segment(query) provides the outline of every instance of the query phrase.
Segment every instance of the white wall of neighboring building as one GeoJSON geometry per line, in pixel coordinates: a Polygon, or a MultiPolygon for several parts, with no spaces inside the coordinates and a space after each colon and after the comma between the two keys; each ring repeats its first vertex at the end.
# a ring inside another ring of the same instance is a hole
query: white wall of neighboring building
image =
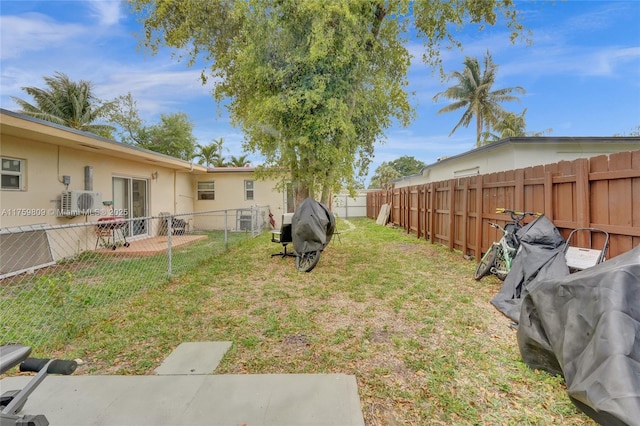
{"type": "MultiPolygon", "coordinates": [[[[198,212],[244,209],[248,210],[256,206],[268,206],[276,221],[278,228],[284,209],[284,195],[276,189],[278,182],[272,179],[258,180],[255,176],[255,169],[250,167],[240,168],[211,168],[208,173],[192,175],[192,186],[194,197],[194,210],[198,212]],[[198,200],[198,182],[213,182],[215,190],[215,199],[198,200]],[[248,180],[253,182],[253,198],[247,196],[245,184],[248,180]]],[[[225,216],[220,213],[213,213],[209,215],[198,215],[194,218],[196,227],[204,229],[225,229],[225,216]]],[[[231,211],[226,217],[226,229],[239,229],[238,221],[242,219],[242,212],[231,211]]],[[[268,221],[268,217],[264,218],[268,221]]]]}
{"type": "Polygon", "coordinates": [[[454,156],[442,159],[436,163],[428,165],[418,174],[397,179],[393,181],[396,188],[471,176],[555,163],[563,160],[570,161],[580,158],[588,158],[600,155],[606,155],[617,152],[640,150],[640,137],[561,137],[557,138],[547,137],[525,137],[523,138],[510,138],[491,144],[454,156]]]}

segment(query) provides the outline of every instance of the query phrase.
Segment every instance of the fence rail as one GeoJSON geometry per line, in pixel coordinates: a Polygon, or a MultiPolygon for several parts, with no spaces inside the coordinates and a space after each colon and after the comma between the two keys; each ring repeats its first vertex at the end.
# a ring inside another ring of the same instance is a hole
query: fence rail
{"type": "MultiPolygon", "coordinates": [[[[488,226],[487,221],[505,224],[507,216],[494,213],[500,207],[544,213],[566,238],[572,229],[583,227],[593,227],[603,229],[611,234],[609,257],[614,257],[640,244],[640,150],[557,163],[514,170],[369,193],[367,197],[367,217],[376,219],[383,204],[391,204],[391,222],[422,238],[456,249],[477,258],[486,251],[492,242],[498,239],[497,230],[488,226]]],[[[582,234],[576,244],[582,247],[602,247],[602,237],[597,234],[591,242],[582,234]]]]}
{"type": "Polygon", "coordinates": [[[2,317],[0,324],[0,343],[15,342],[40,347],[70,338],[113,309],[117,309],[115,304],[141,292],[150,290],[218,255],[239,241],[257,236],[264,230],[269,228],[268,206],[255,206],[251,208],[172,214],[166,213],[151,217],[139,217],[130,219],[116,218],[62,226],[27,226],[12,228],[0,228],[0,310],[2,317]]]}

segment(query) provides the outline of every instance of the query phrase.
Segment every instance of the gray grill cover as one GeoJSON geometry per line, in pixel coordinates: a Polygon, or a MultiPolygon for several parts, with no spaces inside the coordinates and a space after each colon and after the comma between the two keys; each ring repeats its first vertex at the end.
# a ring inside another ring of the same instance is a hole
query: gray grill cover
{"type": "Polygon", "coordinates": [[[517,335],[522,358],[531,368],[544,370],[554,374],[563,374],[567,385],[569,396],[578,407],[595,420],[604,425],[640,425],[640,245],[633,250],[591,268],[560,278],[534,282],[528,288],[528,294],[524,297],[517,335]]]}
{"type": "Polygon", "coordinates": [[[327,207],[311,198],[307,198],[301,202],[295,211],[292,218],[292,238],[295,252],[299,255],[305,253],[316,251],[321,251],[329,244],[335,229],[336,224],[334,215],[327,207]]]}
{"type": "Polygon", "coordinates": [[[500,291],[491,301],[496,308],[515,322],[519,321],[522,298],[526,295],[528,286],[537,281],[566,276],[569,272],[563,252],[565,241],[555,226],[544,214],[522,228],[516,234],[520,241],[520,245],[510,271],[505,279],[500,291]]]}

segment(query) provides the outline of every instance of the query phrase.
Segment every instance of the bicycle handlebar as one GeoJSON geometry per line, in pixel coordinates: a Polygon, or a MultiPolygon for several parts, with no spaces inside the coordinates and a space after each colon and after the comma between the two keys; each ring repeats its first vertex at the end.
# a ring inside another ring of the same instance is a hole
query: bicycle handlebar
{"type": "Polygon", "coordinates": [[[514,220],[518,219],[522,219],[526,216],[541,216],[544,214],[540,212],[524,212],[503,208],[496,208],[496,213],[508,213],[510,214],[512,219],[514,220]]]}
{"type": "Polygon", "coordinates": [[[62,360],[56,359],[52,361],[48,359],[28,358],[20,364],[19,370],[22,372],[38,372],[41,370],[51,361],[47,369],[48,374],[70,375],[76,370],[77,366],[76,361],[68,360],[62,360]]]}
{"type": "Polygon", "coordinates": [[[503,208],[496,208],[496,213],[509,213],[519,215],[525,215],[540,216],[544,213],[538,212],[524,212],[503,208]]]}

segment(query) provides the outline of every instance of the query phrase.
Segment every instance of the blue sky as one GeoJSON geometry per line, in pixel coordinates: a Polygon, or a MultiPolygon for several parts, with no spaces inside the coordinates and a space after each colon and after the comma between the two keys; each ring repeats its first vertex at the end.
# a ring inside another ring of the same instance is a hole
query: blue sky
{"type": "MultiPolygon", "coordinates": [[[[503,104],[507,109],[519,113],[526,107],[527,131],[548,131],[549,136],[609,136],[637,131],[640,119],[640,1],[586,1],[569,0],[553,2],[517,2],[522,21],[531,31],[532,46],[522,42],[511,44],[505,26],[489,27],[480,32],[471,27],[458,34],[465,48],[442,51],[445,72],[460,70],[465,56],[482,57],[488,48],[499,67],[495,88],[522,86],[526,91],[520,101],[503,104]]],[[[224,108],[216,104],[211,95],[211,87],[202,87],[199,78],[201,67],[190,68],[172,58],[170,51],[161,51],[156,57],[138,48],[138,40],[133,34],[141,31],[141,26],[119,1],[32,1],[0,0],[1,108],[17,110],[11,96],[31,100],[20,88],[26,86],[44,87],[43,76],[51,76],[57,71],[64,72],[73,80],[88,80],[94,83],[96,96],[106,100],[131,92],[146,123],[155,124],[161,114],[186,112],[194,124],[194,134],[200,144],[208,144],[214,139],[223,138],[229,155],[241,156],[243,134],[230,126],[224,108]]],[[[433,102],[432,97],[448,87],[434,70],[421,62],[423,49],[418,40],[411,40],[408,46],[414,57],[409,75],[409,90],[417,117],[408,128],[392,127],[386,133],[386,140],[377,145],[369,176],[382,163],[407,154],[430,165],[440,157],[459,154],[473,148],[475,143],[475,126],[458,129],[452,136],[448,135],[460,118],[460,113],[436,114],[448,101],[433,102]]],[[[254,165],[261,163],[258,154],[248,154],[254,165]]]]}

